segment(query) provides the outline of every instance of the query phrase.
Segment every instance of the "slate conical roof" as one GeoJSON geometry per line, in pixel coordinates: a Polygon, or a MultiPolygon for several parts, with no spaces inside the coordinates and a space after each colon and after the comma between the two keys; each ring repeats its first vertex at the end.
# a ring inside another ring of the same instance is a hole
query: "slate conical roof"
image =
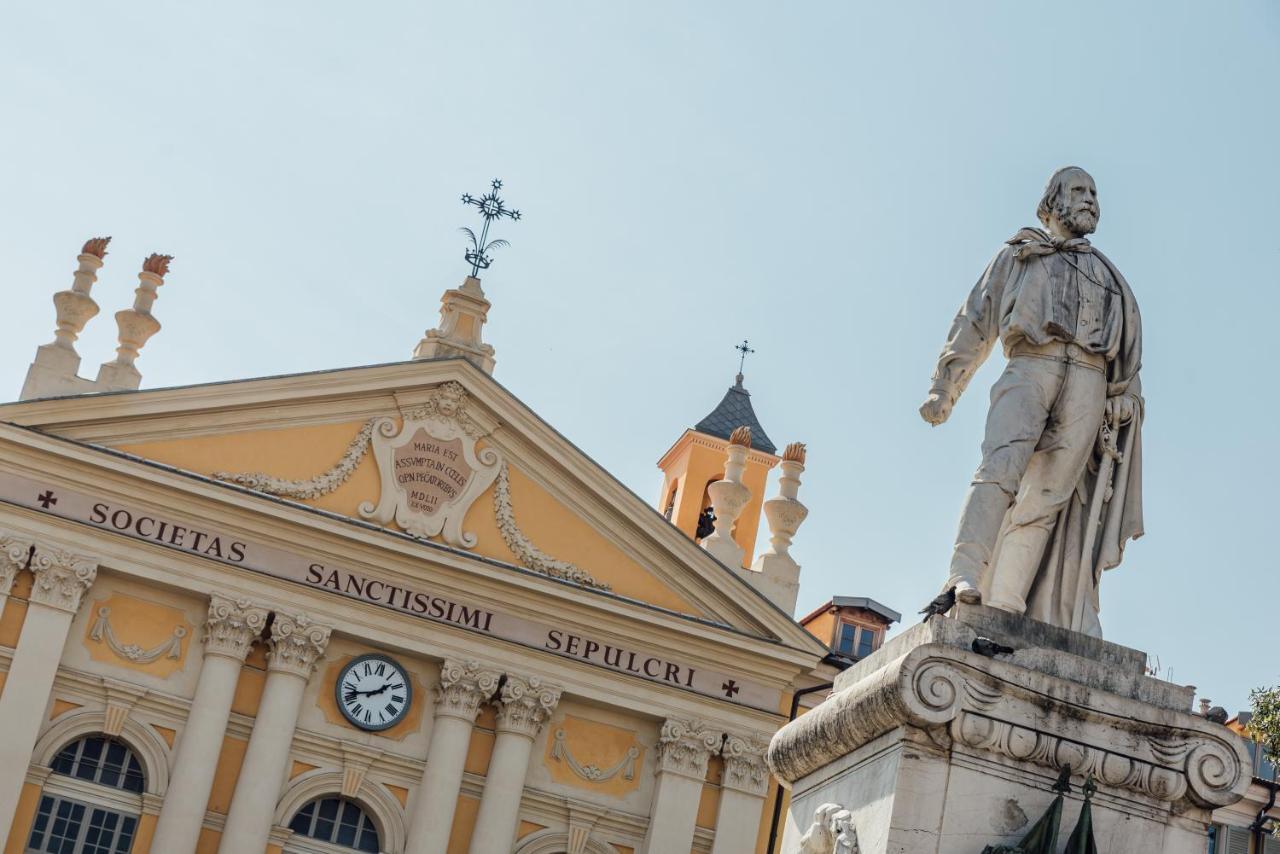
{"type": "Polygon", "coordinates": [[[769,438],[755,415],[750,399],[750,394],[743,385],[743,375],[739,373],[733,386],[729,388],[725,395],[715,409],[694,426],[695,430],[709,435],[728,440],[732,431],[741,426],[750,427],[752,434],[752,447],[756,450],[770,454],[776,453],[776,446],[769,438]]]}

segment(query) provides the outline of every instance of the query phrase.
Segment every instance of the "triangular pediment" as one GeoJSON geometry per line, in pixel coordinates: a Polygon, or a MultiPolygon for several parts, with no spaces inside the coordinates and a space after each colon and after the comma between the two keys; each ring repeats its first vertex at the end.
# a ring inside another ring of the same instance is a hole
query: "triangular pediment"
{"type": "Polygon", "coordinates": [[[461,359],[414,362],[178,388],[31,401],[0,407],[0,418],[80,442],[103,446],[271,498],[429,540],[485,562],[539,573],[582,587],[806,649],[815,645],[802,629],[734,573],[723,567],[492,379],[461,359]]]}

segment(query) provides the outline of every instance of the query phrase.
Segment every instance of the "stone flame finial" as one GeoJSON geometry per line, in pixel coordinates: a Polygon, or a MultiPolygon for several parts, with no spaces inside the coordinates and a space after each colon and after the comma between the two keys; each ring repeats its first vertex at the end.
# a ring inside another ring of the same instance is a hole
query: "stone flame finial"
{"type": "Polygon", "coordinates": [[[85,242],[81,250],[81,254],[94,256],[99,259],[103,259],[107,253],[107,247],[112,238],[109,236],[91,238],[85,242]]]}
{"type": "Polygon", "coordinates": [[[798,594],[798,580],[800,568],[789,552],[793,537],[810,511],[797,498],[801,475],[804,471],[807,452],[805,443],[790,443],[784,450],[777,496],[764,502],[763,509],[771,534],[769,548],[756,558],[751,568],[761,574],[752,581],[760,590],[787,613],[793,613],[798,594]]]}
{"type": "Polygon", "coordinates": [[[796,442],[787,445],[784,450],[783,457],[783,461],[794,462],[804,465],[806,459],[807,451],[805,443],[796,442]]]}
{"type": "Polygon", "coordinates": [[[164,277],[174,256],[154,253],[145,258],[138,276],[139,283],[132,308],[117,312],[115,316],[118,327],[117,359],[101,365],[96,383],[104,390],[129,390],[139,388],[141,376],[135,365],[139,352],[153,335],[160,330],[162,324],[152,315],[151,310],[158,295],[158,288],[164,284],[164,277]]]}
{"type": "Polygon", "coordinates": [[[173,260],[173,256],[154,253],[144,259],[142,267],[142,272],[152,273],[163,279],[169,270],[169,264],[173,260]]]}
{"type": "Polygon", "coordinates": [[[726,451],[727,455],[724,478],[709,485],[707,489],[714,510],[715,530],[701,542],[702,547],[727,566],[738,570],[742,567],[743,549],[732,537],[734,524],[750,500],[751,491],[742,481],[751,442],[751,429],[747,426],[739,426],[731,432],[726,451]]]}

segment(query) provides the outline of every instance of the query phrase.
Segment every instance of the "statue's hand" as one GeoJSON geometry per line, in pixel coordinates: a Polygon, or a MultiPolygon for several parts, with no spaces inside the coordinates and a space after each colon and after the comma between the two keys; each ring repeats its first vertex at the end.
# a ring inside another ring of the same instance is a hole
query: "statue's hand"
{"type": "Polygon", "coordinates": [[[1134,396],[1127,394],[1122,394],[1106,399],[1104,414],[1107,421],[1114,424],[1122,424],[1132,420],[1137,411],[1138,402],[1134,396]]]}
{"type": "Polygon", "coordinates": [[[946,421],[951,413],[952,403],[947,395],[936,392],[931,392],[926,400],[919,409],[921,417],[928,423],[934,426],[938,426],[946,421]]]}

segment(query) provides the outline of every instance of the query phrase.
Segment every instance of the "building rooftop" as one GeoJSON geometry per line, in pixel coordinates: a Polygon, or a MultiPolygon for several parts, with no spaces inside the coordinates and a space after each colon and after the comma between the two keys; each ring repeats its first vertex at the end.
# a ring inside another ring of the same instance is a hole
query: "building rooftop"
{"type": "Polygon", "coordinates": [[[867,610],[880,616],[890,623],[902,621],[900,613],[868,597],[854,597],[836,596],[799,620],[802,625],[831,608],[853,607],[867,610]]]}
{"type": "Polygon", "coordinates": [[[776,453],[776,446],[768,437],[754,412],[750,399],[750,394],[743,385],[743,376],[740,372],[736,377],[735,383],[727,392],[715,409],[694,426],[696,431],[727,440],[734,429],[743,426],[750,427],[752,436],[751,445],[753,449],[770,454],[776,453]]]}

